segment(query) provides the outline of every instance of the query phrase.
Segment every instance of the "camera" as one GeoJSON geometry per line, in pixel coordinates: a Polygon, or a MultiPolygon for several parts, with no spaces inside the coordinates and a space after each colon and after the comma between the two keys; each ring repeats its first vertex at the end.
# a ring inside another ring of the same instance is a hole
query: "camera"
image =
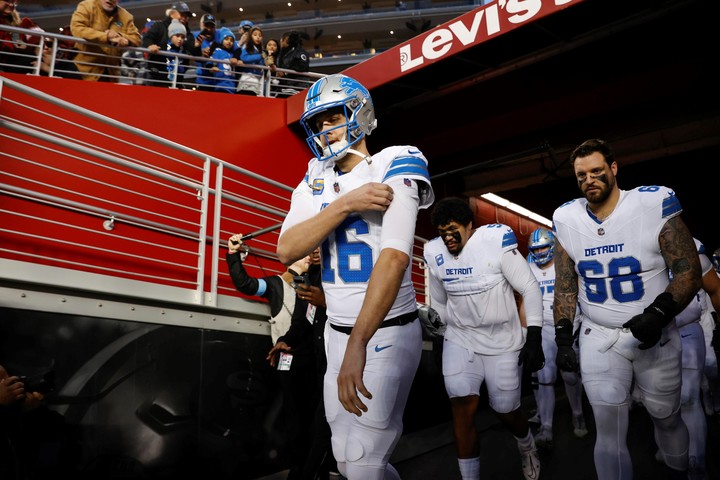
{"type": "Polygon", "coordinates": [[[27,393],[36,392],[47,394],[55,389],[55,376],[53,370],[45,373],[27,376],[23,375],[19,376],[20,381],[24,383],[24,388],[27,393]]]}
{"type": "Polygon", "coordinates": [[[213,34],[209,29],[205,28],[198,34],[201,36],[208,37],[212,37],[213,35],[213,34]]]}
{"type": "Polygon", "coordinates": [[[309,287],[310,283],[307,273],[300,275],[295,275],[293,278],[292,288],[297,288],[298,285],[303,284],[309,287]]]}

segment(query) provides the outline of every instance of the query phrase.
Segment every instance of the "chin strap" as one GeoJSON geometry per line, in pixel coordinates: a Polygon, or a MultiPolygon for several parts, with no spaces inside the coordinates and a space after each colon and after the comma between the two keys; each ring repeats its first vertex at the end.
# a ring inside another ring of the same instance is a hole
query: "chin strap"
{"type": "Polygon", "coordinates": [[[348,147],[347,152],[361,157],[366,161],[368,165],[372,164],[372,159],[370,155],[366,155],[358,151],[348,147]]]}

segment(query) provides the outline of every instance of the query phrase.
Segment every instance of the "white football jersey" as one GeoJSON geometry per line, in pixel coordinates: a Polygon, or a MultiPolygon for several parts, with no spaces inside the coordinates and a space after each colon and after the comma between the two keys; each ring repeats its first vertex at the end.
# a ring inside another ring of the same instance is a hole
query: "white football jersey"
{"type": "MultiPolygon", "coordinates": [[[[370,275],[382,249],[391,248],[403,251],[410,256],[414,239],[417,208],[427,208],[433,203],[434,196],[430,183],[426,159],[418,149],[412,146],[392,146],[372,156],[372,162],[361,161],[350,172],[343,174],[335,170],[333,161],[320,162],[313,158],[309,163],[306,176],[293,192],[291,208],[283,224],[281,232],[317,214],[326,206],[342,195],[370,182],[379,182],[391,185],[395,198],[386,212],[367,211],[349,215],[321,244],[322,280],[326,300],[328,317],[333,324],[350,326],[354,325],[363,303],[370,275]],[[384,222],[384,218],[399,214],[404,222],[384,222]],[[390,212],[395,208],[406,208],[415,204],[414,211],[390,212]],[[412,197],[417,199],[409,202],[403,200],[412,197]]],[[[416,310],[416,296],[408,268],[403,279],[399,292],[387,316],[391,318],[416,310]]]]}
{"type": "Polygon", "coordinates": [[[541,326],[542,303],[538,286],[525,259],[517,249],[517,240],[511,228],[501,224],[491,224],[477,228],[457,257],[449,253],[441,238],[437,237],[425,244],[424,257],[430,275],[431,307],[437,304],[447,324],[445,339],[463,346],[471,351],[487,355],[495,355],[519,350],[525,343],[513,289],[523,294],[529,325],[541,326]],[[517,269],[512,273],[502,271],[503,255],[514,255],[518,257],[517,269]]]}
{"type": "Polygon", "coordinates": [[[556,209],[553,216],[553,229],[557,239],[575,264],[575,269],[579,277],[579,303],[583,314],[599,325],[618,329],[634,316],[642,312],[669,285],[668,270],[660,251],[659,232],[667,220],[680,214],[682,210],[680,203],[672,190],[662,186],[643,186],[628,191],[620,190],[620,197],[615,210],[601,222],[587,209],[587,199],[581,198],[568,202],[556,209]]]}
{"type": "MultiPolygon", "coordinates": [[[[555,273],[554,263],[543,269],[533,262],[529,261],[530,268],[539,284],[542,296],[542,304],[543,326],[549,326],[554,327],[554,289],[556,276],[555,273]]],[[[573,320],[574,330],[577,329],[582,319],[579,304],[575,316],[573,320]]]]}
{"type": "Polygon", "coordinates": [[[554,264],[544,269],[539,266],[535,262],[529,263],[531,270],[539,284],[542,296],[543,320],[543,325],[547,325],[554,326],[553,309],[555,277],[556,279],[554,264]]]}

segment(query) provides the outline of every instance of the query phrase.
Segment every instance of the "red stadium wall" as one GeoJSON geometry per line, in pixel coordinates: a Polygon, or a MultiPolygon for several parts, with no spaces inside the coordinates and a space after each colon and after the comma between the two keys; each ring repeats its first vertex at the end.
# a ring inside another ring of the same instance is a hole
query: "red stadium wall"
{"type": "Polygon", "coordinates": [[[238,165],[292,186],[301,179],[310,156],[304,141],[296,136],[286,125],[286,100],[198,91],[175,90],[155,87],[75,81],[66,79],[3,74],[12,79],[85,108],[96,111],[119,121],[238,165]]]}
{"type": "Polygon", "coordinates": [[[537,228],[549,228],[525,217],[519,215],[505,208],[490,203],[479,197],[476,197],[471,200],[471,206],[475,214],[475,225],[480,225],[496,223],[502,223],[512,228],[517,238],[519,249],[525,255],[529,254],[527,246],[530,234],[537,228]]]}
{"type": "MultiPolygon", "coordinates": [[[[292,188],[303,178],[310,155],[306,145],[286,124],[286,100],[139,86],[101,83],[8,74],[7,78],[128,125],[212,156],[292,188]]],[[[24,234],[20,236],[0,231],[3,258],[116,276],[137,280],[155,276],[167,278],[156,283],[184,287],[197,281],[197,248],[191,240],[166,236],[127,223],[113,232],[104,232],[97,217],[25,199],[21,196],[3,196],[0,200],[0,222],[24,234]],[[116,255],[119,250],[131,251],[132,255],[123,258],[116,255]],[[51,224],[39,222],[35,218],[52,219],[51,224]],[[166,271],[158,272],[158,265],[164,262],[166,271]],[[98,268],[85,268],[84,263],[98,268]]],[[[0,143],[0,157],[3,161],[3,182],[12,186],[101,208],[116,201],[118,213],[133,214],[132,208],[142,209],[148,219],[180,229],[194,228],[203,221],[198,209],[199,202],[194,190],[186,188],[176,192],[153,185],[151,177],[134,179],[88,163],[75,162],[78,157],[92,161],[93,157],[17,132],[3,132],[14,140],[0,143]],[[101,202],[92,197],[100,187],[107,190],[101,202]],[[76,177],[58,172],[75,168],[76,177]],[[21,157],[32,161],[17,161],[21,157]]],[[[146,147],[152,151],[167,150],[168,161],[157,155],[149,155],[147,160],[154,167],[197,178],[198,159],[148,141],[146,146],[134,136],[132,145],[124,145],[116,140],[81,128],[90,123],[87,119],[40,99],[13,91],[5,85],[0,106],[0,115],[15,122],[27,122],[87,143],[91,147],[110,150],[114,155],[138,155],[136,147],[146,147]],[[77,127],[54,121],[40,112],[67,118],[78,123],[77,127]]],[[[223,220],[221,240],[227,240],[227,232],[246,233],[276,224],[282,219],[252,217],[243,208],[224,214],[238,217],[238,227],[233,218],[223,220]]],[[[290,192],[276,189],[272,193],[262,182],[254,181],[257,192],[250,199],[283,211],[288,209],[290,192]]],[[[260,275],[273,273],[282,267],[275,261],[251,256],[250,261],[260,275]]],[[[239,184],[247,184],[253,181],[227,169],[223,174],[226,182],[234,177],[239,184]]],[[[117,129],[92,121],[92,129],[118,136],[117,129]]],[[[213,279],[209,277],[210,247],[206,248],[205,290],[213,279]]],[[[273,253],[277,232],[263,236],[273,244],[261,245],[264,250],[273,253]]],[[[212,235],[214,206],[211,201],[207,215],[208,235],[212,235]]],[[[230,293],[236,294],[226,275],[221,281],[230,293]]],[[[215,174],[214,167],[209,177],[212,184],[215,174]]]]}

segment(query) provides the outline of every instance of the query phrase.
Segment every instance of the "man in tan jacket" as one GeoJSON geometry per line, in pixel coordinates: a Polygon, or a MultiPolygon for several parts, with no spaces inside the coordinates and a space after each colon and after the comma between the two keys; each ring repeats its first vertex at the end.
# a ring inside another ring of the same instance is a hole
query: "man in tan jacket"
{"type": "Polygon", "coordinates": [[[133,17],[128,11],[118,5],[119,0],[84,0],[78,4],[71,18],[71,29],[72,35],[101,45],[77,43],[78,53],[74,60],[78,69],[83,75],[83,79],[93,81],[106,81],[115,82],[119,81],[122,49],[118,47],[135,46],[141,46],[141,36],[134,22],[133,17]]]}

